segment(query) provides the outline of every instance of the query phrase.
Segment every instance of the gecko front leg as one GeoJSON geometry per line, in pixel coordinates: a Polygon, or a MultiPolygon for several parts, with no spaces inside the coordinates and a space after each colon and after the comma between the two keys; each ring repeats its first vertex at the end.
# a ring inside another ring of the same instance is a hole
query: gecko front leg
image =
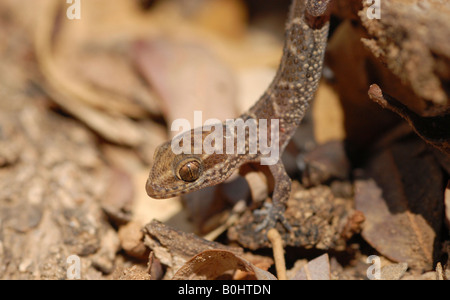
{"type": "Polygon", "coordinates": [[[266,215],[264,221],[255,228],[257,232],[267,229],[274,228],[277,222],[282,223],[285,228],[289,231],[293,229],[288,222],[284,215],[286,209],[286,205],[290,195],[292,182],[285,169],[283,164],[280,158],[277,163],[268,167],[273,177],[275,183],[274,186],[274,190],[272,196],[272,204],[266,206],[268,210],[267,211],[259,210],[255,212],[258,215],[266,215]]]}

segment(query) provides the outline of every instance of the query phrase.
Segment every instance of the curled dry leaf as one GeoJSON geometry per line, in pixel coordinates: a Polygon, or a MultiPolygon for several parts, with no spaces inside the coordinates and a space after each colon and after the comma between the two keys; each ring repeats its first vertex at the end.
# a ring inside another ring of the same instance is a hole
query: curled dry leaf
{"type": "Polygon", "coordinates": [[[244,259],[229,251],[223,250],[207,250],[195,256],[191,259],[176,272],[172,279],[175,280],[203,280],[207,279],[212,280],[217,279],[228,272],[239,270],[253,274],[254,278],[252,279],[261,280],[276,280],[275,276],[268,272],[261,269],[244,259]]]}
{"type": "Polygon", "coordinates": [[[364,239],[383,255],[396,262],[407,262],[411,268],[422,269],[431,269],[438,248],[437,244],[439,240],[442,223],[443,203],[443,176],[442,171],[434,157],[429,151],[425,143],[412,134],[398,141],[369,160],[363,171],[356,174],[355,193],[355,199],[356,209],[362,211],[366,219],[362,233],[364,239]]]}
{"type": "Polygon", "coordinates": [[[177,270],[195,255],[202,252],[202,251],[216,249],[225,250],[238,255],[242,254],[243,250],[241,248],[226,246],[216,242],[208,241],[195,235],[195,234],[183,232],[170,227],[158,221],[154,220],[144,227],[144,244],[152,250],[156,259],[158,259],[163,265],[167,266],[166,274],[166,278],[170,278],[176,270],[177,270]]]}

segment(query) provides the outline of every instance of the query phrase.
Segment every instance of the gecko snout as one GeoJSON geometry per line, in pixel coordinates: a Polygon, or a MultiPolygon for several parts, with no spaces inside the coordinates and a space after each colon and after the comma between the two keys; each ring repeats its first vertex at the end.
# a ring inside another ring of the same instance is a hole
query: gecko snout
{"type": "Polygon", "coordinates": [[[150,177],[147,179],[146,186],[146,191],[148,195],[149,196],[153,198],[159,199],[158,195],[162,195],[162,193],[159,193],[157,192],[158,190],[154,185],[152,182],[151,178],[150,177]]]}

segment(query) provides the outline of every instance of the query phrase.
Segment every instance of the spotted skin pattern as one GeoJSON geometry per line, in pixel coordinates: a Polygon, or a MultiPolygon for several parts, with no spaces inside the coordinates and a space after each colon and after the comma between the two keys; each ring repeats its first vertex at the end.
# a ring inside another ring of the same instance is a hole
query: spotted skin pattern
{"type": "MultiPolygon", "coordinates": [[[[238,118],[245,120],[252,119],[257,122],[262,119],[268,120],[268,127],[272,125],[272,120],[277,119],[279,123],[279,153],[282,153],[303,118],[316,91],[321,77],[323,62],[327,41],[329,25],[329,16],[326,12],[330,0],[293,0],[289,13],[285,34],[285,42],[282,59],[274,80],[258,101],[245,113],[238,118]]],[[[260,152],[259,143],[257,154],[249,154],[249,129],[245,134],[245,152],[237,155],[237,134],[231,136],[234,140],[234,154],[227,154],[224,148],[222,153],[207,154],[203,152],[199,154],[177,154],[172,151],[171,145],[172,141],[166,142],[157,149],[154,156],[154,163],[147,181],[146,188],[148,195],[158,199],[169,198],[194,191],[223,182],[236,170],[244,164],[252,162],[259,162],[264,155],[260,152]],[[189,181],[182,179],[188,177],[189,181]]],[[[291,181],[279,159],[276,164],[268,166],[274,178],[275,183],[271,206],[263,223],[257,226],[257,230],[273,228],[279,220],[287,228],[291,228],[284,218],[285,206],[291,190],[291,181]]],[[[194,153],[195,137],[202,138],[202,143],[212,130],[202,130],[202,134],[194,135],[195,128],[182,134],[191,139],[190,150],[194,153]]],[[[223,127],[223,136],[230,136],[224,122],[223,127]]],[[[270,144],[270,129],[268,138],[270,144]]]]}

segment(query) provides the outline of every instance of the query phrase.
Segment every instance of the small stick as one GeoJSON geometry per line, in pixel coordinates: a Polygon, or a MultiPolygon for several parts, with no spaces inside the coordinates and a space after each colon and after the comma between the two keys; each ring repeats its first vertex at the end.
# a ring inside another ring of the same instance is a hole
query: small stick
{"type": "Polygon", "coordinates": [[[276,229],[273,228],[268,231],[267,237],[272,244],[274,258],[276,271],[277,271],[277,275],[279,280],[287,280],[286,269],[286,267],[284,255],[283,242],[281,237],[279,233],[276,229]]]}
{"type": "Polygon", "coordinates": [[[439,261],[436,266],[436,280],[445,280],[445,276],[442,265],[439,261]]]}

